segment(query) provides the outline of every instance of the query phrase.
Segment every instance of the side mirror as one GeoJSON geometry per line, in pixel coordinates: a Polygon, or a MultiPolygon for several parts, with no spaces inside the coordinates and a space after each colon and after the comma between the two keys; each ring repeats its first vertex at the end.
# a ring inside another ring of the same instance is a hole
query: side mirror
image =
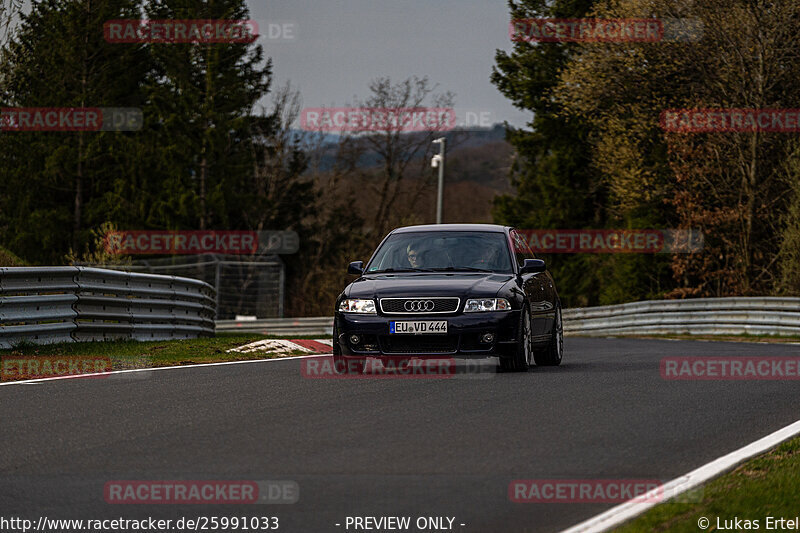
{"type": "Polygon", "coordinates": [[[348,274],[359,275],[363,275],[364,265],[363,261],[356,261],[350,263],[347,270],[348,274]]]}
{"type": "Polygon", "coordinates": [[[538,259],[525,259],[523,266],[520,270],[520,274],[533,273],[539,273],[547,271],[545,261],[538,259]]]}

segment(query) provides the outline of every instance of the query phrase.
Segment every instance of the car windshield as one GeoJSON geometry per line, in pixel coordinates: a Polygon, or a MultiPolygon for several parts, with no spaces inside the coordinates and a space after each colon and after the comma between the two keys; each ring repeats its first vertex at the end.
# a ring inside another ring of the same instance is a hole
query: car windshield
{"type": "Polygon", "coordinates": [[[432,272],[445,271],[480,271],[510,273],[512,269],[505,234],[496,232],[424,232],[402,233],[390,235],[383,243],[366,269],[366,273],[414,271],[432,272]]]}

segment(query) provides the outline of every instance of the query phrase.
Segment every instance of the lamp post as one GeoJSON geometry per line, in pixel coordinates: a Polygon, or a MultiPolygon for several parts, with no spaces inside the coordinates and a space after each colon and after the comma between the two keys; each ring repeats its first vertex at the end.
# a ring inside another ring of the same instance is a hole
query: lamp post
{"type": "Polygon", "coordinates": [[[444,178],[445,159],[446,151],[446,139],[444,137],[433,140],[433,144],[440,144],[440,153],[434,156],[431,163],[433,168],[438,168],[439,172],[438,181],[437,209],[436,216],[436,224],[442,224],[443,202],[444,178]]]}

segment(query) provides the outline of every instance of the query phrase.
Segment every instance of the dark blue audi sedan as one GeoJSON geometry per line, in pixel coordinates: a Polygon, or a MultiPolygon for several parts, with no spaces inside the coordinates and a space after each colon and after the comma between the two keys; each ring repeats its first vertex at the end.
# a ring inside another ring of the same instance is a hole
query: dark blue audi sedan
{"type": "Polygon", "coordinates": [[[526,371],[531,364],[551,366],[561,364],[563,352],[563,332],[560,302],[554,282],[543,261],[534,256],[522,235],[511,227],[477,224],[412,226],[396,229],[386,236],[366,265],[361,261],[351,263],[347,272],[359,276],[337,297],[333,335],[334,366],[339,373],[362,373],[367,357],[390,361],[437,357],[479,358],[497,357],[504,371],[526,371]]]}

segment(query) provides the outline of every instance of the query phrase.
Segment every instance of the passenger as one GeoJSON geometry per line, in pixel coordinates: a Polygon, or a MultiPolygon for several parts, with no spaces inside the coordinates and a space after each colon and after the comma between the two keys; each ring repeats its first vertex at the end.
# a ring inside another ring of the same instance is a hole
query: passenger
{"type": "Polygon", "coordinates": [[[488,270],[492,270],[496,268],[496,262],[498,255],[498,250],[492,246],[483,248],[480,256],[471,266],[474,268],[479,268],[488,270]]]}

